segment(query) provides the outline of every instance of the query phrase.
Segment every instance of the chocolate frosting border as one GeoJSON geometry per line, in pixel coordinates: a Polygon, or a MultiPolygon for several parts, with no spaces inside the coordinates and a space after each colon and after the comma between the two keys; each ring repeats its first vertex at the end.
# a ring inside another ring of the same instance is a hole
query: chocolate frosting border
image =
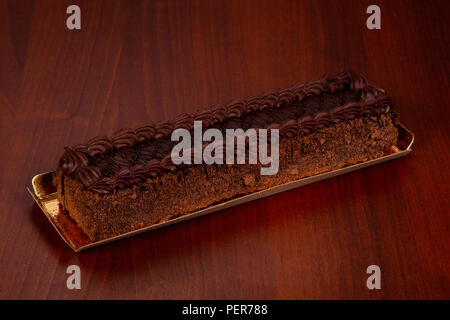
{"type": "Polygon", "coordinates": [[[114,150],[132,146],[153,139],[165,138],[171,135],[172,131],[177,128],[193,129],[193,120],[199,120],[203,122],[203,127],[206,128],[233,117],[239,117],[246,113],[264,109],[268,107],[279,107],[293,103],[295,100],[300,101],[310,96],[318,96],[325,92],[331,93],[342,90],[348,85],[352,91],[361,92],[360,101],[336,107],[328,112],[319,112],[313,116],[305,116],[299,119],[290,119],[281,124],[270,124],[265,128],[279,128],[281,137],[292,137],[297,131],[306,135],[333,124],[363,116],[379,116],[390,112],[397,116],[392,107],[392,102],[382,89],[369,85],[365,77],[360,74],[348,70],[334,75],[327,75],[318,80],[281,89],[266,92],[259,95],[233,101],[227,104],[219,104],[208,109],[189,114],[182,114],[172,120],[140,126],[134,129],[126,128],[116,131],[111,137],[99,136],[90,140],[85,144],[79,144],[72,147],[66,147],[59,163],[59,168],[65,176],[73,176],[83,188],[100,194],[106,194],[144,182],[148,178],[158,177],[169,171],[177,171],[178,167],[172,163],[170,153],[161,160],[152,159],[144,165],[137,164],[127,169],[122,169],[112,177],[102,177],[99,167],[90,165],[90,158],[105,154],[114,150]]]}

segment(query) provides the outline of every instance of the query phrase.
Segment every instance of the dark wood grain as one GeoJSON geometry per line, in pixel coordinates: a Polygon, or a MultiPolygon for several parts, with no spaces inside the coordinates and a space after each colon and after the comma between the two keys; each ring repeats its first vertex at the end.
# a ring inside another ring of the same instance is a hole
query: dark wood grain
{"type": "Polygon", "coordinates": [[[8,1],[0,0],[0,204],[0,298],[187,298],[273,298],[278,299],[327,298],[400,298],[450,298],[449,143],[449,1],[144,1],[8,1]],[[415,150],[407,157],[260,200],[197,219],[76,254],[63,243],[26,191],[33,175],[54,169],[64,146],[82,142],[98,134],[109,134],[119,128],[172,117],[179,113],[317,78],[326,73],[352,69],[366,74],[371,82],[386,89],[392,98],[404,124],[416,134],[415,150]],[[67,5],[76,3],[82,9],[82,30],[70,32],[65,25],[67,5]],[[382,30],[369,31],[366,27],[366,7],[374,2],[382,9],[382,30]],[[71,264],[80,265],[82,272],[82,289],[71,291],[66,288],[66,267],[71,264]],[[366,289],[366,267],[372,264],[380,265],[382,273],[382,290],[366,289]]]}

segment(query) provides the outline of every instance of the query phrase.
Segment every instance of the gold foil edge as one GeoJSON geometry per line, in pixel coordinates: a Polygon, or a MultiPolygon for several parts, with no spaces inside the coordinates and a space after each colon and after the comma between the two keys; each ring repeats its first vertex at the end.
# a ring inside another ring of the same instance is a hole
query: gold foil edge
{"type": "Polygon", "coordinates": [[[58,225],[58,215],[61,214],[56,197],[56,187],[53,185],[52,178],[54,172],[49,172],[38,174],[32,178],[33,191],[27,188],[30,194],[46,216],[63,240],[76,252],[141,233],[163,227],[228,208],[251,201],[303,186],[370,166],[406,155],[412,151],[412,146],[414,142],[414,133],[399,123],[399,128],[408,134],[410,138],[409,141],[402,141],[408,143],[405,149],[401,150],[396,146],[392,146],[394,153],[374,159],[335,170],[300,179],[249,194],[217,204],[213,206],[166,221],[122,234],[111,238],[101,240],[77,247],[74,243],[58,225]],[[45,193],[53,189],[53,193],[45,193]]]}

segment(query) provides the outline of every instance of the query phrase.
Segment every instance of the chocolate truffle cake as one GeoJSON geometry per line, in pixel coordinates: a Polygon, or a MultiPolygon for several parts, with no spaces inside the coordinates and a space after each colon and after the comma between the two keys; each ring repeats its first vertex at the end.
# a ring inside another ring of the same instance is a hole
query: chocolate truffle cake
{"type": "Polygon", "coordinates": [[[397,115],[384,91],[368,84],[362,75],[351,72],[343,72],[335,75],[326,76],[319,80],[212,107],[193,114],[184,114],[171,121],[120,130],[110,137],[102,136],[94,138],[86,143],[65,148],[54,178],[61,206],[92,241],[104,239],[184,215],[223,201],[305,177],[336,169],[385,155],[396,142],[398,134],[397,115]],[[279,171],[273,175],[260,175],[261,164],[173,164],[171,156],[171,151],[176,142],[171,141],[171,132],[179,127],[193,131],[194,121],[202,121],[203,128],[215,128],[223,132],[228,128],[254,129],[279,128],[279,171]]]}

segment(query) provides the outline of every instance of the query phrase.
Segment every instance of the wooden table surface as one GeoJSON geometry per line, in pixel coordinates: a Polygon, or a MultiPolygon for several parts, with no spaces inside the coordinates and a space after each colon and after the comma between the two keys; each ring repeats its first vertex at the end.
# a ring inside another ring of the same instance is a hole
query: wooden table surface
{"type": "Polygon", "coordinates": [[[75,299],[85,298],[216,299],[323,299],[450,298],[449,143],[449,1],[245,1],[56,1],[8,1],[0,0],[0,180],[0,298],[75,299]],[[416,134],[415,150],[406,157],[259,200],[196,219],[75,254],[60,238],[26,191],[34,175],[55,169],[64,146],[86,141],[93,136],[110,133],[120,128],[174,117],[179,113],[318,78],[324,74],[349,69],[366,74],[371,83],[386,89],[401,116],[401,122],[416,134]],[[75,3],[81,7],[81,30],[68,30],[66,7],[75,3]],[[381,290],[368,290],[366,268],[373,263],[381,267],[381,290]],[[368,30],[366,7],[377,3],[381,9],[381,30],[368,30]],[[73,263],[81,268],[81,290],[68,290],[66,268],[73,263]]]}

